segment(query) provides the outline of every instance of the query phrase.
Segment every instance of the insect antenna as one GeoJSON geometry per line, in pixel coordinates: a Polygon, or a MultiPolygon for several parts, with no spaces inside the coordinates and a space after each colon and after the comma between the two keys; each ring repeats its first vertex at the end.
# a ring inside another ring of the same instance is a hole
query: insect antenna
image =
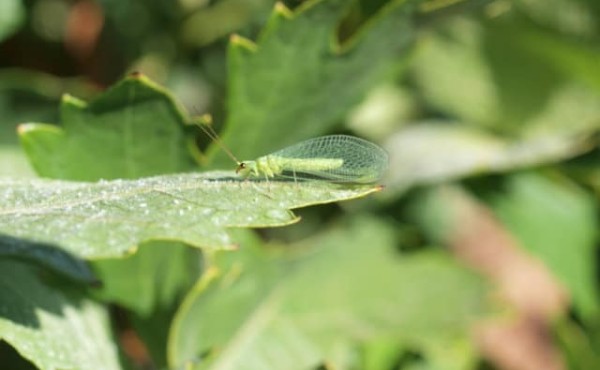
{"type": "Polygon", "coordinates": [[[241,163],[233,153],[225,145],[217,134],[212,127],[212,119],[210,115],[207,114],[202,116],[197,120],[194,120],[194,123],[201,128],[204,133],[212,140],[217,143],[230,159],[232,159],[235,163],[239,165],[241,163]]]}

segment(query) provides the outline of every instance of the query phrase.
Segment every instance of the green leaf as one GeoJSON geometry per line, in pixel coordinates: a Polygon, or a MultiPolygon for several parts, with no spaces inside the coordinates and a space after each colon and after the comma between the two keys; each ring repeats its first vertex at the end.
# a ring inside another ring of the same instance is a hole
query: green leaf
{"type": "Polygon", "coordinates": [[[419,89],[428,104],[458,120],[470,124],[485,126],[492,126],[496,124],[501,114],[501,106],[493,79],[493,72],[490,67],[485,61],[482,48],[482,28],[480,24],[468,19],[458,18],[446,23],[442,23],[438,30],[429,34],[425,34],[426,38],[415,54],[415,61],[411,63],[410,70],[419,89]]]}
{"type": "Polygon", "coordinates": [[[455,337],[451,340],[431,341],[418,348],[409,344],[402,347],[397,339],[388,338],[384,340],[373,341],[364,345],[364,364],[360,368],[366,370],[397,369],[395,368],[408,369],[432,369],[455,370],[474,369],[479,359],[476,349],[472,344],[472,339],[466,336],[462,338],[455,337]],[[406,357],[418,352],[413,361],[407,361],[406,357]],[[399,362],[403,363],[398,367],[399,362]]]}
{"type": "Polygon", "coordinates": [[[25,178],[32,178],[35,176],[27,160],[27,159],[17,145],[8,145],[0,144],[0,177],[25,178]]]}
{"type": "Polygon", "coordinates": [[[576,132],[581,130],[600,127],[600,95],[598,89],[600,78],[597,67],[600,61],[600,53],[591,47],[587,51],[582,47],[565,47],[562,36],[540,31],[526,23],[499,21],[488,24],[485,29],[485,51],[488,62],[492,70],[502,108],[502,122],[527,132],[535,130],[545,132],[550,131],[576,132]],[[563,63],[571,62],[566,69],[563,63]],[[553,53],[546,50],[552,49],[553,53]]]}
{"type": "Polygon", "coordinates": [[[590,46],[568,44],[561,40],[562,36],[543,31],[514,17],[502,16],[484,23],[466,18],[459,18],[445,24],[432,34],[419,52],[412,69],[416,82],[429,104],[439,110],[466,124],[492,127],[497,130],[522,135],[552,132],[576,132],[600,128],[600,108],[598,92],[598,51],[590,46]]]}
{"type": "Polygon", "coordinates": [[[169,358],[171,367],[200,363],[196,368],[209,369],[308,369],[336,357],[334,353],[349,341],[362,342],[384,337],[407,342],[416,346],[455,340],[467,336],[469,324],[484,311],[485,290],[480,280],[439,253],[426,253],[410,256],[398,255],[394,248],[394,228],[373,219],[361,218],[338,227],[323,236],[309,242],[310,251],[296,245],[296,250],[306,252],[299,258],[289,260],[251,243],[236,253],[218,253],[216,264],[185,300],[174,322],[170,337],[169,358]]]}
{"type": "Polygon", "coordinates": [[[200,275],[203,260],[201,251],[178,242],[162,242],[158,241],[143,244],[135,254],[124,259],[95,260],[93,264],[94,269],[103,283],[99,294],[103,299],[128,309],[133,312],[127,314],[128,322],[144,344],[153,363],[157,369],[166,369],[166,359],[167,337],[175,311],[179,306],[183,297],[192,287],[200,275]]]}
{"type": "Polygon", "coordinates": [[[204,46],[243,28],[249,25],[256,26],[254,23],[264,20],[268,15],[270,10],[273,6],[274,0],[227,0],[214,3],[204,7],[194,7],[198,10],[186,17],[181,28],[181,35],[184,42],[195,47],[204,46]]]}
{"type": "MultiPolygon", "coordinates": [[[[170,94],[143,76],[131,75],[87,104],[68,96],[64,97],[61,109],[63,128],[49,125],[31,124],[20,126],[21,140],[35,168],[41,175],[55,178],[92,180],[122,178],[135,178],[157,174],[186,171],[195,167],[187,148],[187,140],[184,134],[184,119],[180,110],[170,94]]],[[[196,278],[197,266],[191,269],[181,255],[191,253],[180,243],[163,242],[145,243],[148,250],[124,260],[103,261],[102,265],[94,266],[102,282],[101,297],[128,307],[143,316],[149,315],[157,305],[165,307],[191,284],[188,280],[196,278]],[[172,266],[171,273],[165,273],[164,265],[172,266]]],[[[120,253],[135,246],[129,243],[120,247],[120,253]]],[[[42,86],[55,86],[58,81],[50,81],[42,86]]],[[[101,244],[98,240],[95,245],[101,251],[101,244]]],[[[109,253],[103,257],[116,256],[109,253]]],[[[74,219],[72,225],[79,224],[74,219]]]]}
{"type": "Polygon", "coordinates": [[[8,257],[25,260],[53,270],[68,277],[88,284],[98,282],[85,262],[64,251],[57,247],[38,243],[29,242],[25,240],[13,238],[4,235],[0,235],[0,257],[8,257]]]}
{"type": "MultiPolygon", "coordinates": [[[[416,1],[392,1],[377,14],[340,45],[336,35],[339,24],[350,2],[337,1],[308,1],[293,14],[280,3],[275,8],[270,20],[255,45],[239,37],[232,38],[229,51],[229,85],[228,114],[223,141],[241,159],[252,159],[301,140],[327,132],[334,125],[377,84],[388,78],[405,62],[415,34],[410,20],[416,1]]],[[[229,163],[215,145],[214,150],[219,163],[229,163]]]]}
{"type": "Polygon", "coordinates": [[[153,239],[164,240],[174,240],[205,248],[223,248],[234,247],[225,229],[232,227],[268,227],[288,225],[299,220],[289,209],[356,198],[380,190],[379,186],[338,185],[322,181],[301,183],[287,182],[240,181],[227,172],[170,175],[134,180],[120,180],[85,183],[44,180],[19,181],[0,178],[0,232],[15,237],[59,245],[75,255],[90,259],[113,257],[129,252],[142,242],[153,239]]]}
{"type": "Polygon", "coordinates": [[[551,65],[561,74],[595,90],[596,95],[600,94],[600,72],[598,65],[600,62],[600,50],[597,46],[597,41],[585,43],[578,39],[573,40],[565,39],[561,31],[558,36],[546,30],[522,28],[520,31],[518,40],[514,40],[519,47],[524,50],[551,65]]]}
{"type": "MultiPolygon", "coordinates": [[[[62,128],[50,125],[30,124],[20,126],[21,141],[38,173],[42,176],[65,179],[94,180],[120,178],[136,178],[151,175],[185,171],[196,167],[187,148],[187,140],[184,134],[184,119],[180,110],[169,93],[141,75],[131,75],[87,104],[70,96],[64,97],[61,108],[62,128]]],[[[102,297],[125,306],[144,316],[150,315],[155,305],[168,306],[168,299],[173,299],[191,284],[186,281],[195,277],[198,268],[188,270],[189,266],[180,256],[187,253],[180,243],[146,243],[149,250],[144,250],[140,256],[133,256],[125,260],[103,261],[102,265],[94,267],[103,283],[101,293],[102,297]],[[171,273],[164,275],[163,265],[172,266],[171,273]],[[161,282],[154,286],[153,281],[161,282]]],[[[118,247],[119,252],[99,253],[105,257],[114,256],[132,248],[137,241],[118,247]]],[[[95,248],[99,251],[104,249],[100,241],[94,241],[95,248]]],[[[43,86],[55,86],[58,81],[47,81],[43,86]]],[[[72,219],[72,228],[80,222],[72,219]]],[[[60,235],[52,240],[63,241],[60,235]]]]}
{"type": "Polygon", "coordinates": [[[495,209],[498,215],[526,249],[543,260],[552,271],[569,289],[576,307],[586,319],[594,319],[600,311],[600,299],[595,282],[597,274],[595,263],[598,219],[592,196],[579,189],[573,184],[563,184],[534,174],[513,175],[509,179],[507,195],[498,197],[495,201],[495,209]]]}
{"type": "Polygon", "coordinates": [[[26,12],[22,0],[3,0],[0,4],[0,41],[2,41],[10,36],[17,31],[20,26],[24,23],[26,12]]]}
{"type": "Polygon", "coordinates": [[[600,351],[598,351],[598,346],[597,335],[599,334],[597,317],[594,321],[588,323],[586,330],[582,330],[580,323],[568,318],[562,318],[554,324],[554,334],[561,346],[569,370],[583,370],[600,368],[600,351]]]}
{"type": "Polygon", "coordinates": [[[385,146],[390,155],[390,168],[385,182],[389,190],[401,192],[418,185],[438,183],[468,176],[479,175],[483,173],[508,171],[521,168],[561,161],[591,150],[594,131],[574,135],[557,133],[553,134],[535,135],[521,139],[506,139],[469,126],[444,122],[430,122],[411,126],[400,131],[391,137],[385,146]]]}
{"type": "Polygon", "coordinates": [[[117,352],[113,339],[110,334],[110,326],[106,310],[94,302],[84,298],[79,294],[62,289],[58,291],[39,280],[37,272],[31,266],[13,261],[0,260],[0,285],[2,289],[0,296],[0,338],[14,347],[24,357],[43,370],[66,369],[99,369],[114,370],[121,369],[117,352]]]}
{"type": "Polygon", "coordinates": [[[525,14],[537,23],[547,29],[554,29],[559,31],[562,36],[574,36],[578,39],[583,39],[586,37],[592,38],[597,35],[598,25],[594,12],[593,5],[598,9],[597,2],[584,0],[573,1],[569,0],[516,0],[511,3],[514,7],[525,14]]]}
{"type": "Polygon", "coordinates": [[[196,251],[181,243],[169,242],[152,242],[143,244],[137,253],[124,259],[99,260],[94,262],[94,267],[99,279],[105,283],[100,294],[103,299],[113,302],[133,310],[141,316],[146,317],[152,313],[156,306],[165,308],[177,299],[179,294],[192,285],[199,272],[201,265],[201,258],[196,251]]]}
{"type": "Polygon", "coordinates": [[[35,175],[22,150],[19,146],[16,126],[25,119],[29,119],[33,116],[47,116],[49,102],[40,100],[38,95],[32,94],[30,90],[21,90],[12,86],[10,81],[21,78],[31,79],[31,76],[25,73],[19,73],[14,70],[0,70],[0,177],[24,177],[33,178],[35,175]]]}
{"type": "Polygon", "coordinates": [[[24,124],[19,127],[21,142],[34,168],[41,176],[73,180],[94,181],[99,179],[126,178],[135,178],[160,174],[187,171],[195,167],[193,160],[188,151],[188,145],[184,132],[185,119],[182,112],[168,92],[159,87],[144,76],[136,74],[126,78],[88,104],[71,96],[64,97],[60,108],[62,127],[45,124],[24,124]]]}
{"type": "Polygon", "coordinates": [[[362,368],[365,370],[369,370],[392,369],[394,365],[398,360],[399,356],[403,352],[397,340],[386,338],[381,338],[383,339],[374,340],[367,343],[362,347],[363,355],[363,361],[362,368]]]}

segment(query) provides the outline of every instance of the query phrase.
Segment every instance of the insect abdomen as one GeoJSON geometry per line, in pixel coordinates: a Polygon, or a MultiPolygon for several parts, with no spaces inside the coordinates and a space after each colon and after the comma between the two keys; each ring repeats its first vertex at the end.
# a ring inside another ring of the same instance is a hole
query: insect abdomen
{"type": "Polygon", "coordinates": [[[322,171],[331,170],[342,167],[344,160],[339,158],[312,158],[308,159],[298,158],[289,158],[273,156],[268,156],[267,159],[269,165],[275,174],[279,174],[283,171],[322,171]]]}

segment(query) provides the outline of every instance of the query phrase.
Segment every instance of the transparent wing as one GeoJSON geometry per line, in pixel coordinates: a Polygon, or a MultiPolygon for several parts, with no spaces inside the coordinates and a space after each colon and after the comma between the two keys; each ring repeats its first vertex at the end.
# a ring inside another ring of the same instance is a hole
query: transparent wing
{"type": "Polygon", "coordinates": [[[382,148],[366,140],[351,136],[343,135],[330,135],[307,140],[273,153],[269,157],[296,159],[306,159],[308,164],[298,168],[294,165],[294,161],[290,161],[288,166],[284,166],[282,176],[287,177],[296,177],[302,179],[322,178],[337,182],[345,182],[368,183],[375,182],[380,179],[388,164],[388,155],[382,148]],[[321,159],[343,160],[341,165],[330,168],[325,168],[321,165],[314,169],[310,169],[310,160],[321,159]]]}

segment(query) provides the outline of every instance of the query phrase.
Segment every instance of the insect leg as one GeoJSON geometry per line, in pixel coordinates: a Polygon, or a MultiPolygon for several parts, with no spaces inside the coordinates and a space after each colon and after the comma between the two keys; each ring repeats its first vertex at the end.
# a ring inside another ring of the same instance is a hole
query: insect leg
{"type": "Polygon", "coordinates": [[[268,173],[264,172],[265,180],[267,184],[267,187],[270,193],[271,190],[271,184],[269,180],[268,179],[269,176],[268,173]]]}

